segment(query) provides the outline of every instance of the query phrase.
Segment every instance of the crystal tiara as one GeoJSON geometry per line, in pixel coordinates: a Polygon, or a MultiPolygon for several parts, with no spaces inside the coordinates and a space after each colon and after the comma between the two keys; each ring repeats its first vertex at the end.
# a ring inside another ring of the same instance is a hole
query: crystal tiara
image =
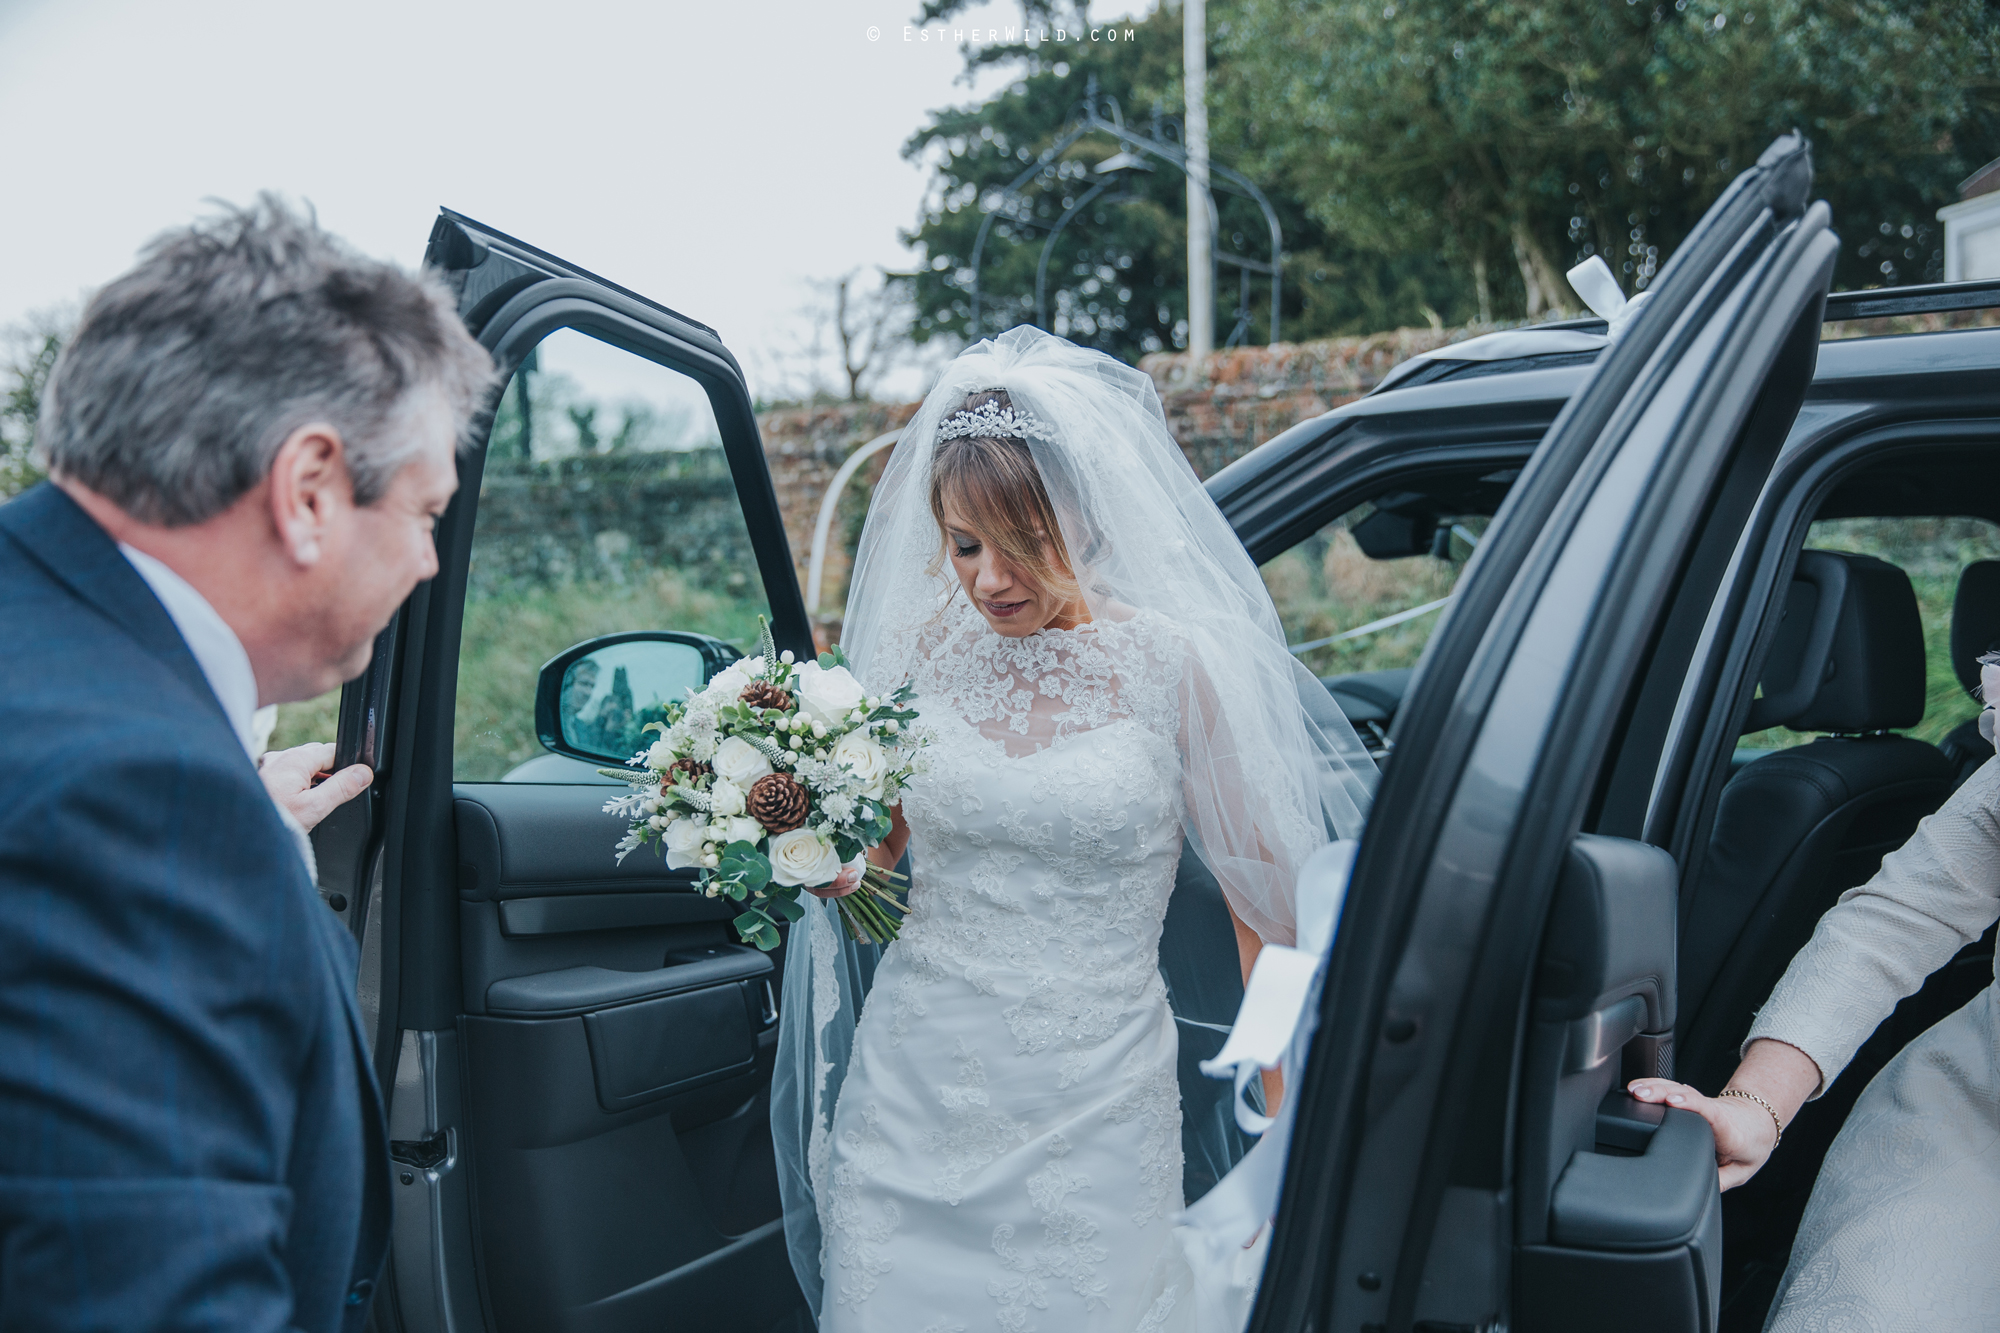
{"type": "Polygon", "coordinates": [[[1001,437],[1054,439],[1054,431],[1040,420],[1024,412],[1017,413],[1009,407],[990,400],[975,409],[958,411],[942,420],[936,439],[938,443],[961,437],[1001,437]]]}

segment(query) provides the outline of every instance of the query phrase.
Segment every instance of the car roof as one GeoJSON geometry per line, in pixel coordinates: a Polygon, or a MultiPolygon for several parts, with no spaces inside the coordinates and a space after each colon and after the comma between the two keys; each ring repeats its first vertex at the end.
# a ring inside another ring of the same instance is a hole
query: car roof
{"type": "MultiPolygon", "coordinates": [[[[1423,352],[1395,366],[1365,397],[1370,397],[1451,379],[1505,375],[1563,365],[1590,365],[1611,341],[1606,320],[1600,318],[1581,318],[1497,331],[1423,352]]],[[[2000,280],[1986,280],[1834,293],[1829,296],[1824,317],[1827,323],[1871,320],[2000,307],[2000,280]]],[[[1827,347],[1850,342],[1880,343],[1882,339],[1926,336],[1918,333],[1883,333],[1828,341],[1827,347]]]]}
{"type": "MultiPolygon", "coordinates": [[[[1574,320],[1500,332],[1448,345],[1402,363],[1369,394],[1289,427],[1207,478],[1206,487],[1257,559],[1265,558],[1295,540],[1302,524],[1316,528],[1372,470],[1410,464],[1435,453],[1442,468],[1453,453],[1466,453],[1466,467],[1498,467],[1496,454],[1510,451],[1523,460],[1562,407],[1587,380],[1608,338],[1605,320],[1574,320]],[[1346,479],[1329,491],[1326,484],[1336,472],[1346,479]]],[[[1823,341],[1799,430],[1810,431],[1816,403],[1831,411],[1843,400],[1949,396],[1954,378],[1976,376],[1988,381],[2000,363],[2000,327],[1975,327],[1911,333],[1885,333],[1823,341]]],[[[1826,322],[1883,319],[1948,311],[2000,308],[2000,279],[1974,282],[1832,294],[1827,301],[1826,322]]]]}

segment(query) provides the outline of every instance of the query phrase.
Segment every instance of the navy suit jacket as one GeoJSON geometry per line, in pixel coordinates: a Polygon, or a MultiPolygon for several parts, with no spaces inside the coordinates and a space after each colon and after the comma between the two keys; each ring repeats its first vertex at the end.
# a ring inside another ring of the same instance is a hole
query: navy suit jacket
{"type": "Polygon", "coordinates": [[[389,1212],[387,1136],[354,993],[356,945],[312,885],[296,846],[172,619],[107,534],[60,490],[43,484],[0,508],[0,1132],[0,1330],[359,1330],[387,1247],[389,1212]]]}

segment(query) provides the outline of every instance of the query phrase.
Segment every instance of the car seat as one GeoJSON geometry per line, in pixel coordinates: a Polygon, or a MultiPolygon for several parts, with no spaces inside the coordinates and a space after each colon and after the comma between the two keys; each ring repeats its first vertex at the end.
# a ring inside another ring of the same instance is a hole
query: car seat
{"type": "MultiPolygon", "coordinates": [[[[2000,646],[2000,561],[1988,560],[1967,565],[1959,576],[1953,607],[1950,640],[1951,665],[1961,685],[1977,699],[1980,682],[1979,656],[2000,646]]],[[[1940,749],[1956,770],[1955,785],[1963,783],[1979,767],[1995,757],[1995,746],[1980,734],[1976,718],[1964,722],[1940,741],[1940,749]]]]}
{"type": "Polygon", "coordinates": [[[1864,555],[1803,551],[1746,730],[1776,727],[1831,733],[1743,767],[1724,787],[1702,870],[1684,907],[1680,948],[1680,1028],[1676,1039],[1678,1076],[1702,1088],[1718,1088],[1732,1070],[1754,1013],[1839,893],[1866,880],[1951,791],[1954,768],[1935,746],[1889,733],[1920,722],[1927,700],[1921,619],[1909,578],[1899,567],[1864,555]]]}

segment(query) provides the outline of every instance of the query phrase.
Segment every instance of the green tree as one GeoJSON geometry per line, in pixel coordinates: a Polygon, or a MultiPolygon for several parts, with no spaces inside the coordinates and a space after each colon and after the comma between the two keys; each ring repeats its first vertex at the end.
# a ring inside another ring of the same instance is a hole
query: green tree
{"type": "MultiPolygon", "coordinates": [[[[1119,42],[989,46],[971,52],[969,64],[1012,67],[1020,77],[985,102],[941,110],[904,145],[906,159],[936,161],[929,201],[918,226],[902,235],[923,257],[915,272],[899,276],[914,307],[913,341],[970,332],[973,249],[981,221],[1005,188],[1071,128],[1086,99],[1139,133],[1179,146],[1181,90],[1181,20],[1177,9],[1159,8],[1145,19],[1119,22],[1119,42]]],[[[1043,245],[1056,223],[1097,185],[1105,185],[1061,231],[1048,263],[1045,303],[1050,330],[1128,359],[1185,343],[1186,289],[1185,183],[1178,170],[1164,162],[1122,172],[1109,183],[1094,169],[1120,150],[1112,136],[1095,133],[1077,142],[1026,185],[1017,206],[995,219],[979,262],[982,336],[1036,318],[1036,278],[1043,245]]],[[[1285,248],[1281,333],[1292,339],[1422,322],[1429,317],[1468,318],[1472,307],[1459,298],[1461,285],[1441,257],[1419,250],[1391,255],[1363,250],[1328,232],[1298,197],[1250,172],[1278,212],[1285,248]]],[[[1267,228],[1255,204],[1218,186],[1219,248],[1260,260],[1268,256],[1267,228]]],[[[1214,120],[1212,156],[1227,165],[1253,151],[1252,124],[1214,120]]],[[[1268,278],[1252,280],[1247,342],[1269,338],[1268,278]]],[[[1218,329],[1225,337],[1238,320],[1235,270],[1221,269],[1218,329]]]]}
{"type": "Polygon", "coordinates": [[[43,473],[30,457],[44,389],[67,335],[70,320],[60,313],[44,312],[0,333],[0,501],[13,496],[42,479],[43,473]]]}
{"type": "Polygon", "coordinates": [[[1422,246],[1447,256],[1472,282],[1482,311],[1508,305],[1515,291],[1526,314],[1572,303],[1559,270],[1591,253],[1602,253],[1631,287],[1643,288],[1721,188],[1778,134],[1799,127],[1814,141],[1817,182],[1849,239],[1836,280],[1844,287],[1940,277],[1934,214],[1958,180],[2000,150],[1995,12],[1981,0],[1663,0],[1662,4],[1591,0],[1237,0],[1219,43],[1226,56],[1219,108],[1263,125],[1261,162],[1328,228],[1384,255],[1422,246]],[[1520,284],[1503,292],[1494,275],[1508,267],[1520,284]]]}

